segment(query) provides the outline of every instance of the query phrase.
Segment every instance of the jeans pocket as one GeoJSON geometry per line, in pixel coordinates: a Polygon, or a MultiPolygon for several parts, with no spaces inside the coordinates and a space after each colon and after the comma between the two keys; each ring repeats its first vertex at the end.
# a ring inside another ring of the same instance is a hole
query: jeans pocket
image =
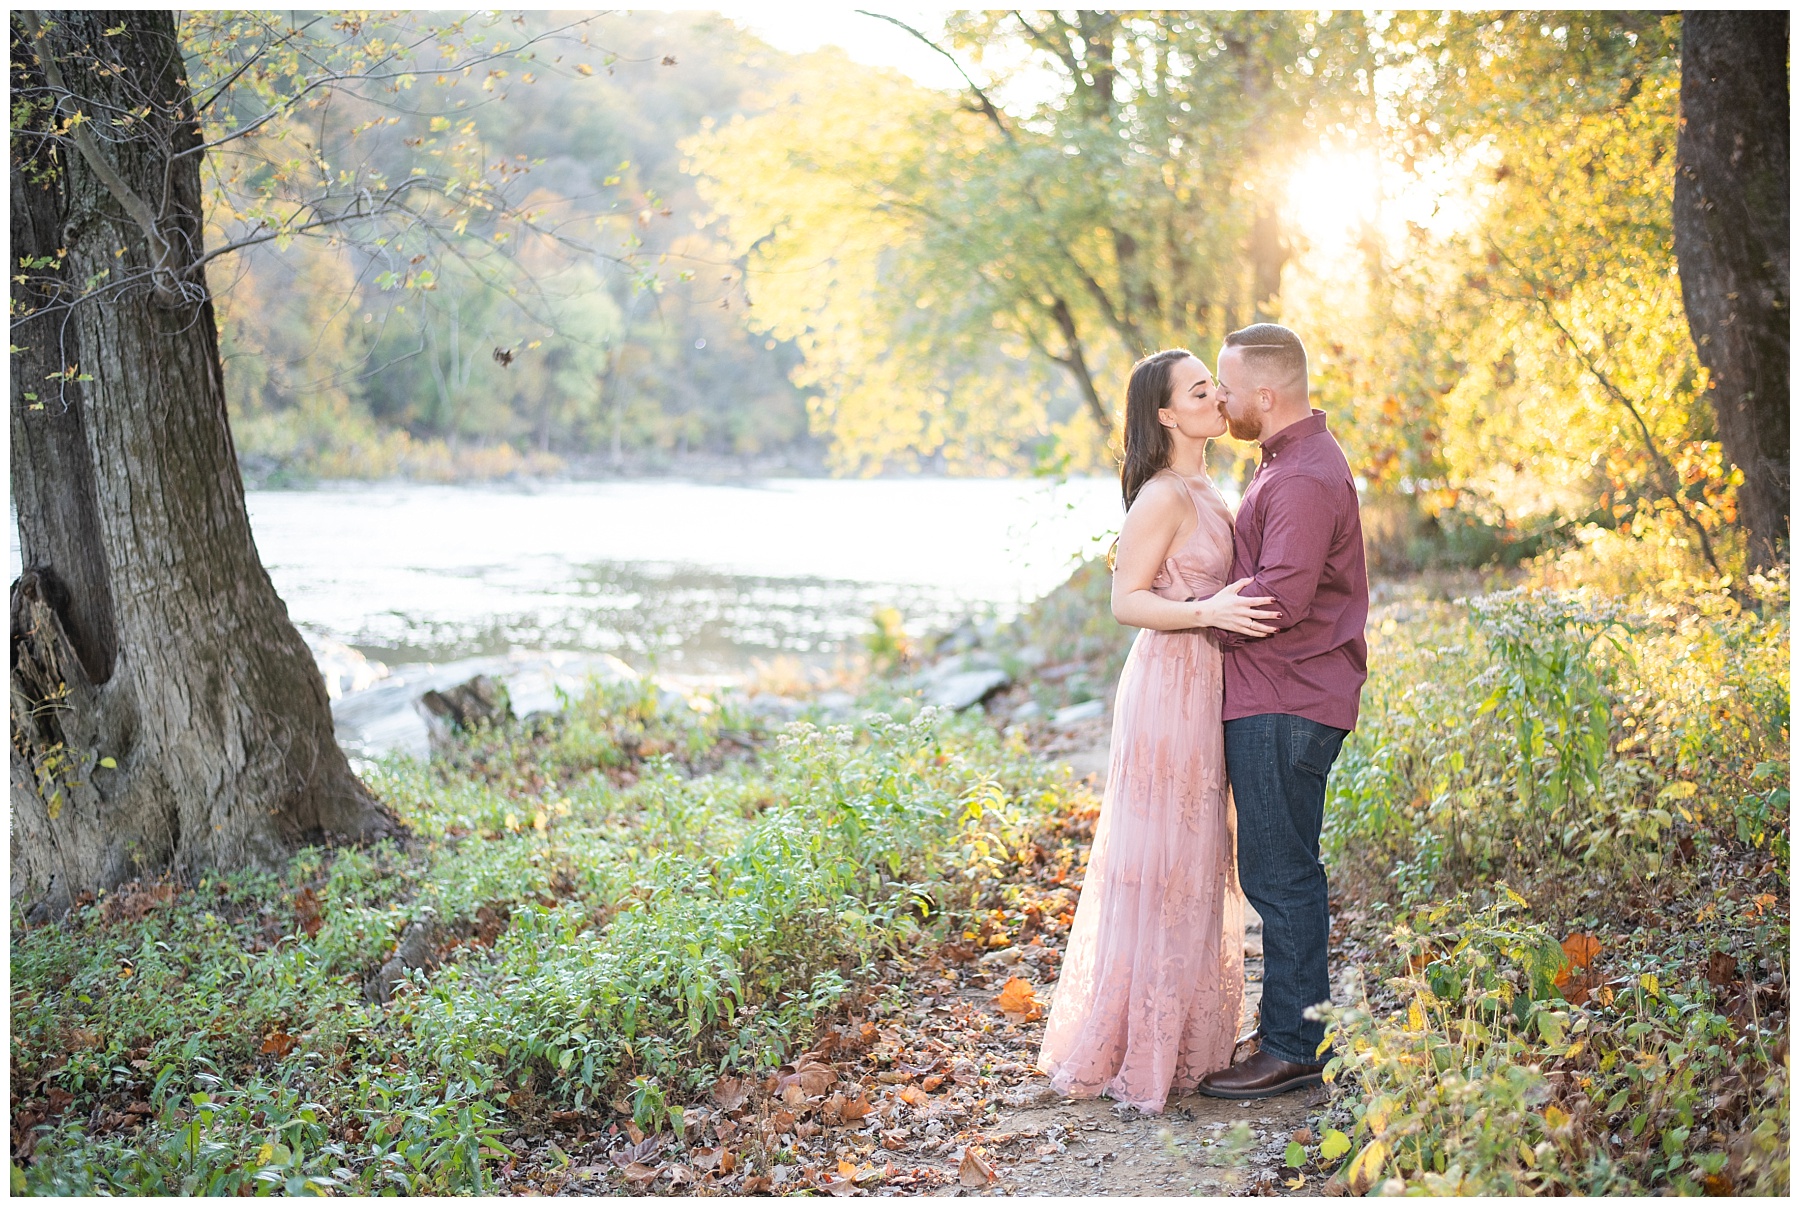
{"type": "Polygon", "coordinates": [[[1292,765],[1322,779],[1327,775],[1338,754],[1346,735],[1344,731],[1320,725],[1309,726],[1295,728],[1291,737],[1292,765]]]}

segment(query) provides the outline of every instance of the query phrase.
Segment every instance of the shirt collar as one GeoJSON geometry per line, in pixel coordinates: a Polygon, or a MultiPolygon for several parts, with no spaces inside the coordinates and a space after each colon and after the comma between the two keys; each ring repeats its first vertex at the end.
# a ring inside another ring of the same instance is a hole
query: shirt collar
{"type": "Polygon", "coordinates": [[[1264,456],[1270,456],[1286,449],[1292,444],[1308,436],[1327,432],[1326,413],[1318,408],[1312,408],[1309,417],[1289,425],[1261,444],[1264,456]]]}

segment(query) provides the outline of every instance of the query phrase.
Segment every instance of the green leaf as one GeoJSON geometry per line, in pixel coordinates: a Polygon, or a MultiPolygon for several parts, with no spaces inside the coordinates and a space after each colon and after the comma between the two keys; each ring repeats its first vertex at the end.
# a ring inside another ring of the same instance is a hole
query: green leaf
{"type": "Polygon", "coordinates": [[[114,758],[108,756],[98,759],[98,765],[103,768],[114,769],[118,766],[114,758]]]}
{"type": "Polygon", "coordinates": [[[1564,1025],[1562,1017],[1557,1013],[1541,1009],[1536,1016],[1536,1023],[1539,1034],[1548,1044],[1557,1045],[1562,1044],[1564,1033],[1564,1025]]]}
{"type": "Polygon", "coordinates": [[[1285,1158],[1288,1167],[1298,1169],[1305,1163],[1306,1155],[1303,1146],[1296,1142],[1290,1141],[1286,1149],[1285,1158]]]}
{"type": "Polygon", "coordinates": [[[1347,1154],[1352,1144],[1346,1134],[1336,1129],[1328,1129],[1325,1133],[1320,1146],[1320,1158],[1329,1161],[1336,1160],[1347,1154]]]}

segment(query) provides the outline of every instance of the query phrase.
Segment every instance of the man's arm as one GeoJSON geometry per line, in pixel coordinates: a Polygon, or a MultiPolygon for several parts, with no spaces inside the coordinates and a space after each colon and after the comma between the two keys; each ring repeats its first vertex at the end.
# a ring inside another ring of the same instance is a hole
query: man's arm
{"type": "MultiPolygon", "coordinates": [[[[1297,473],[1265,484],[1262,490],[1263,531],[1257,566],[1251,568],[1252,582],[1242,590],[1244,594],[1271,597],[1280,616],[1265,622],[1283,632],[1308,616],[1337,525],[1334,486],[1320,479],[1297,473]]],[[[1217,631],[1214,635],[1221,649],[1233,649],[1257,638],[1234,632],[1217,631]]]]}

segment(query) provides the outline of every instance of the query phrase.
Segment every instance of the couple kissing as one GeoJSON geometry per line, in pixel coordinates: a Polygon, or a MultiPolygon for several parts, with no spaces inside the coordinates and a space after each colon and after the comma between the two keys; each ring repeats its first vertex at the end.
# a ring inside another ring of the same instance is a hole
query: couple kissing
{"type": "Polygon", "coordinates": [[[1366,671],[1367,580],[1356,487],[1344,454],[1310,399],[1308,353],[1293,330],[1264,322],[1227,335],[1214,372],[1184,348],[1157,352],[1134,365],[1127,389],[1121,481],[1126,516],[1116,550],[1111,606],[1118,622],[1140,629],[1118,682],[1103,803],[1039,1061],[1057,1092],[1076,1097],[1107,1096],[1142,1112],[1160,1112],[1171,1092],[1254,1099],[1322,1081],[1325,1025],[1309,1008],[1329,1002],[1327,883],[1319,852],[1327,775],[1356,719],[1366,671]],[[1235,516],[1205,471],[1206,445],[1227,433],[1260,446],[1260,462],[1235,516]],[[1262,917],[1265,967],[1258,1025],[1248,1043],[1237,1038],[1243,999],[1244,899],[1262,917]]]}

